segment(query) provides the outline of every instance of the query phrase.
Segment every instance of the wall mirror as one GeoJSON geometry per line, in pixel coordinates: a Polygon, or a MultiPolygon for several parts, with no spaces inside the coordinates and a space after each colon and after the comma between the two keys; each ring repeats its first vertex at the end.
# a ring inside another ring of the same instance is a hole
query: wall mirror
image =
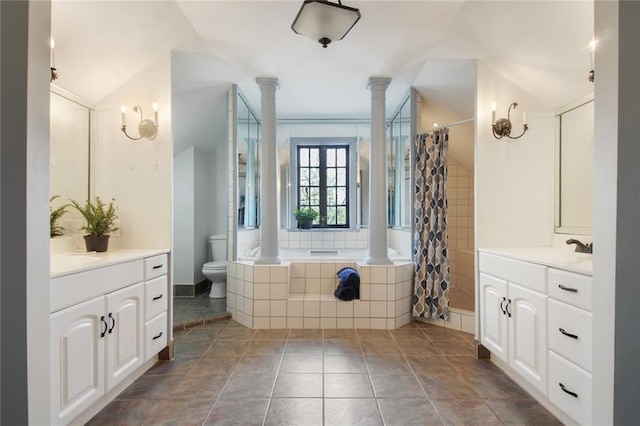
{"type": "Polygon", "coordinates": [[[387,132],[387,168],[388,172],[387,187],[388,203],[389,207],[388,214],[388,225],[397,228],[407,228],[411,226],[411,177],[410,173],[411,167],[410,159],[411,143],[411,106],[410,97],[407,97],[392,117],[388,125],[387,132]]]}
{"type": "Polygon", "coordinates": [[[555,232],[565,234],[592,235],[593,191],[593,177],[594,157],[593,153],[594,139],[594,109],[593,94],[590,94],[556,111],[556,195],[555,232]]]}
{"type": "MultiPolygon", "coordinates": [[[[58,196],[50,204],[54,209],[68,203],[71,198],[81,203],[91,198],[92,173],[91,150],[91,123],[94,107],[77,96],[58,87],[52,85],[50,96],[50,197],[58,196]]],[[[68,213],[62,216],[59,223],[64,229],[64,234],[72,234],[78,232],[83,223],[80,213],[72,209],[67,209],[68,213]]]]}
{"type": "Polygon", "coordinates": [[[237,160],[238,182],[238,229],[253,229],[259,226],[260,221],[259,206],[259,163],[260,123],[256,115],[244,97],[238,91],[236,124],[237,122],[237,160]]]}

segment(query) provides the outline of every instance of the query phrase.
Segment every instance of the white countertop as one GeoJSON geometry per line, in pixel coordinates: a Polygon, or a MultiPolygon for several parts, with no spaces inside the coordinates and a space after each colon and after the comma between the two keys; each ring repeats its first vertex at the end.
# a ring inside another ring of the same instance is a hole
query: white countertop
{"type": "Polygon", "coordinates": [[[56,254],[51,255],[50,260],[50,278],[54,278],[79,272],[144,258],[161,254],[168,253],[169,249],[111,249],[106,252],[100,253],[73,252],[56,254]]]}
{"type": "Polygon", "coordinates": [[[493,254],[556,268],[587,275],[592,275],[593,267],[593,255],[586,253],[580,253],[569,251],[564,247],[520,247],[516,248],[479,248],[478,251],[484,253],[493,254]]]}

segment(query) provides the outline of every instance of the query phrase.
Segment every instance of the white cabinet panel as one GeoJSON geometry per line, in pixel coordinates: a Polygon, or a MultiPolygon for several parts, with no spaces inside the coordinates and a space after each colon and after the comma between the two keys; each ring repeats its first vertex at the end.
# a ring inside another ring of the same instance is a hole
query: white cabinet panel
{"type": "Polygon", "coordinates": [[[509,302],[507,310],[510,315],[509,332],[509,365],[539,390],[545,394],[547,369],[546,360],[547,353],[546,340],[546,296],[522,287],[509,283],[508,294],[509,302]]]}
{"type": "Polygon", "coordinates": [[[145,301],[146,305],[145,314],[145,320],[148,320],[167,310],[168,306],[168,290],[167,275],[159,277],[145,283],[145,301]]]}
{"type": "Polygon", "coordinates": [[[480,288],[481,342],[486,347],[496,356],[506,362],[507,360],[507,318],[504,308],[506,304],[507,282],[485,274],[480,273],[480,288]]]}
{"type": "Polygon", "coordinates": [[[168,268],[168,256],[165,254],[160,255],[144,259],[144,274],[145,280],[149,280],[163,275],[167,274],[168,268]]]}
{"type": "Polygon", "coordinates": [[[546,267],[530,263],[493,255],[481,252],[479,255],[479,270],[492,276],[503,279],[509,282],[513,282],[524,287],[543,293],[546,293],[546,267]]]}
{"type": "Polygon", "coordinates": [[[592,424],[591,418],[592,398],[592,378],[591,374],[553,352],[549,350],[549,400],[575,420],[578,424],[585,425],[592,424]]]}
{"type": "Polygon", "coordinates": [[[549,296],[590,311],[592,307],[592,277],[559,270],[553,268],[549,270],[549,288],[548,292],[549,296]]]}
{"type": "Polygon", "coordinates": [[[136,369],[143,364],[143,329],[144,319],[143,315],[144,299],[144,283],[140,283],[106,295],[109,328],[107,334],[107,392],[111,389],[136,369]]]}
{"type": "Polygon", "coordinates": [[[57,424],[66,424],[100,398],[104,393],[104,337],[107,330],[107,324],[104,317],[104,297],[99,297],[51,315],[51,348],[52,354],[51,363],[52,385],[52,423],[57,424]]]}

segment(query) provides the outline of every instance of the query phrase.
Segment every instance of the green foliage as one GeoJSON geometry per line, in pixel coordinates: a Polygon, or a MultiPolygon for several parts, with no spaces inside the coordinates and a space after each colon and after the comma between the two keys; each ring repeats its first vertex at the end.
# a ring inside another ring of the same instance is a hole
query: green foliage
{"type": "MultiPolygon", "coordinates": [[[[68,213],[67,208],[70,204],[64,204],[56,209],[52,209],[51,204],[50,207],[50,237],[60,236],[64,234],[64,228],[56,222],[65,214],[68,213]]],[[[59,195],[55,195],[50,198],[50,204],[56,199],[59,198],[59,195]]]]}
{"type": "Polygon", "coordinates": [[[96,197],[95,205],[88,200],[84,206],[73,200],[70,200],[72,204],[83,216],[87,224],[80,229],[87,231],[88,236],[97,236],[106,235],[119,229],[115,224],[115,220],[118,218],[116,214],[116,207],[114,207],[114,199],[111,200],[108,205],[102,202],[101,197],[96,197]]]}
{"type": "Polygon", "coordinates": [[[313,221],[318,217],[318,213],[316,210],[309,208],[304,208],[298,207],[295,211],[295,216],[297,221],[301,222],[306,221],[313,221]]]}

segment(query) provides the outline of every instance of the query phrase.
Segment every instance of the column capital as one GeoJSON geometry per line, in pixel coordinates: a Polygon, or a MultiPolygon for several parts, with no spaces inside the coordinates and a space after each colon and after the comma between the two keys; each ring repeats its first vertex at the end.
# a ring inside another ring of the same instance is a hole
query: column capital
{"type": "Polygon", "coordinates": [[[274,77],[256,77],[256,82],[261,89],[264,87],[272,87],[277,89],[279,86],[278,79],[274,77]]]}
{"type": "Polygon", "coordinates": [[[385,77],[370,77],[367,83],[367,89],[371,89],[373,87],[379,87],[385,90],[391,82],[391,78],[385,77]]]}

